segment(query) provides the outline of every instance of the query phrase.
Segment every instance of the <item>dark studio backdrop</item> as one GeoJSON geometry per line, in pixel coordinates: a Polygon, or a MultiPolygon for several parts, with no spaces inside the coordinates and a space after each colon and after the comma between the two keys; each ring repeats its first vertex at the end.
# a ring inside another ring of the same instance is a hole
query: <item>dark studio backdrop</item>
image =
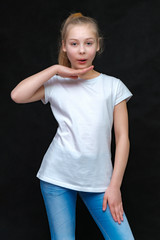
{"type": "MultiPolygon", "coordinates": [[[[50,66],[57,63],[59,30],[62,22],[70,13],[80,11],[84,14],[97,19],[105,41],[105,49],[101,56],[97,56],[94,63],[96,70],[119,78],[124,82],[134,95],[128,103],[131,149],[128,163],[122,186],[122,192],[125,211],[136,239],[141,240],[158,240],[160,233],[159,209],[160,197],[159,185],[160,151],[159,145],[160,113],[160,57],[160,2],[155,0],[113,0],[93,1],[85,0],[77,1],[31,0],[14,1],[6,0],[1,3],[0,13],[1,19],[0,39],[1,57],[1,123],[0,127],[1,133],[0,196],[0,239],[5,240],[49,240],[50,236],[47,219],[39,187],[39,182],[36,175],[43,157],[56,131],[57,125],[51,113],[49,104],[45,106],[40,102],[25,104],[16,104],[10,98],[10,92],[21,80],[50,66]]],[[[84,239],[101,240],[103,237],[79,197],[77,203],[77,215],[76,240],[84,239]]]]}

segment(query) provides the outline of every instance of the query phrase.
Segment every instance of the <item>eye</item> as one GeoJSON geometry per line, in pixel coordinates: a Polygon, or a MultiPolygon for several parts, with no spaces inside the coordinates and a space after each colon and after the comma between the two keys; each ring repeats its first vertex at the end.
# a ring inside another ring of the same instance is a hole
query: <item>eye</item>
{"type": "Polygon", "coordinates": [[[72,42],[71,44],[72,46],[76,46],[78,44],[76,42],[72,42]]]}
{"type": "Polygon", "coordinates": [[[90,42],[85,43],[89,46],[90,46],[94,43],[90,42]]]}

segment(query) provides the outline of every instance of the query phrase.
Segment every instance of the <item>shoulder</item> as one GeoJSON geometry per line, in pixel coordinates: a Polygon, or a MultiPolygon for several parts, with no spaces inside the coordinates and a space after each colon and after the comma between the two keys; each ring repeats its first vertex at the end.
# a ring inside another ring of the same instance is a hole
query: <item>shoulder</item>
{"type": "Polygon", "coordinates": [[[105,86],[105,89],[110,90],[112,93],[113,94],[117,96],[120,95],[124,94],[132,96],[132,94],[124,82],[118,78],[113,76],[105,75],[107,74],[102,74],[103,82],[103,86],[105,86]]]}
{"type": "Polygon", "coordinates": [[[103,73],[101,74],[103,83],[108,87],[109,86],[113,88],[119,87],[117,86],[123,82],[118,78],[110,75],[108,75],[103,73]]]}
{"type": "Polygon", "coordinates": [[[102,76],[103,81],[107,84],[110,84],[114,87],[126,87],[126,84],[120,79],[114,76],[109,75],[101,73],[103,74],[101,74],[102,76]]]}
{"type": "Polygon", "coordinates": [[[59,83],[61,83],[61,85],[64,80],[64,78],[63,78],[58,75],[56,75],[52,76],[47,82],[45,82],[44,86],[47,87],[53,87],[54,85],[54,87],[59,85],[59,83]]]}
{"type": "Polygon", "coordinates": [[[45,84],[47,86],[51,85],[58,81],[58,75],[55,75],[51,77],[45,84]]]}
{"type": "Polygon", "coordinates": [[[101,73],[102,78],[105,80],[111,81],[112,82],[116,82],[120,80],[119,78],[109,75],[105,74],[106,73],[101,73]]]}

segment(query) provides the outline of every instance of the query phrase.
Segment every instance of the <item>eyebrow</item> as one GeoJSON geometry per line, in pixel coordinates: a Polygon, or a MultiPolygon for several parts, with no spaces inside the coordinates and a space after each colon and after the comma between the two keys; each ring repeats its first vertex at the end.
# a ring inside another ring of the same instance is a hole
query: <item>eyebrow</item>
{"type": "MultiPolygon", "coordinates": [[[[95,40],[95,38],[89,37],[89,38],[84,39],[86,40],[95,40]]],[[[68,40],[78,40],[80,39],[72,38],[70,39],[68,40]]]]}

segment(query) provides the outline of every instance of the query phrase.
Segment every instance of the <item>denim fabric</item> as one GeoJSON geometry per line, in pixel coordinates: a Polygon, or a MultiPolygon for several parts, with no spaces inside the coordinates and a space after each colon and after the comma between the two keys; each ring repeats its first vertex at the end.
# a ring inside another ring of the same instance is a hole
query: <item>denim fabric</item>
{"type": "Polygon", "coordinates": [[[104,193],[99,193],[81,192],[65,188],[58,186],[42,181],[40,181],[40,185],[45,205],[49,223],[51,236],[51,240],[75,240],[75,227],[76,205],[77,193],[78,193],[98,226],[104,237],[104,239],[111,240],[134,240],[129,224],[126,217],[124,212],[123,218],[124,220],[119,224],[113,220],[110,210],[108,205],[106,211],[102,211],[102,206],[104,193]]]}

